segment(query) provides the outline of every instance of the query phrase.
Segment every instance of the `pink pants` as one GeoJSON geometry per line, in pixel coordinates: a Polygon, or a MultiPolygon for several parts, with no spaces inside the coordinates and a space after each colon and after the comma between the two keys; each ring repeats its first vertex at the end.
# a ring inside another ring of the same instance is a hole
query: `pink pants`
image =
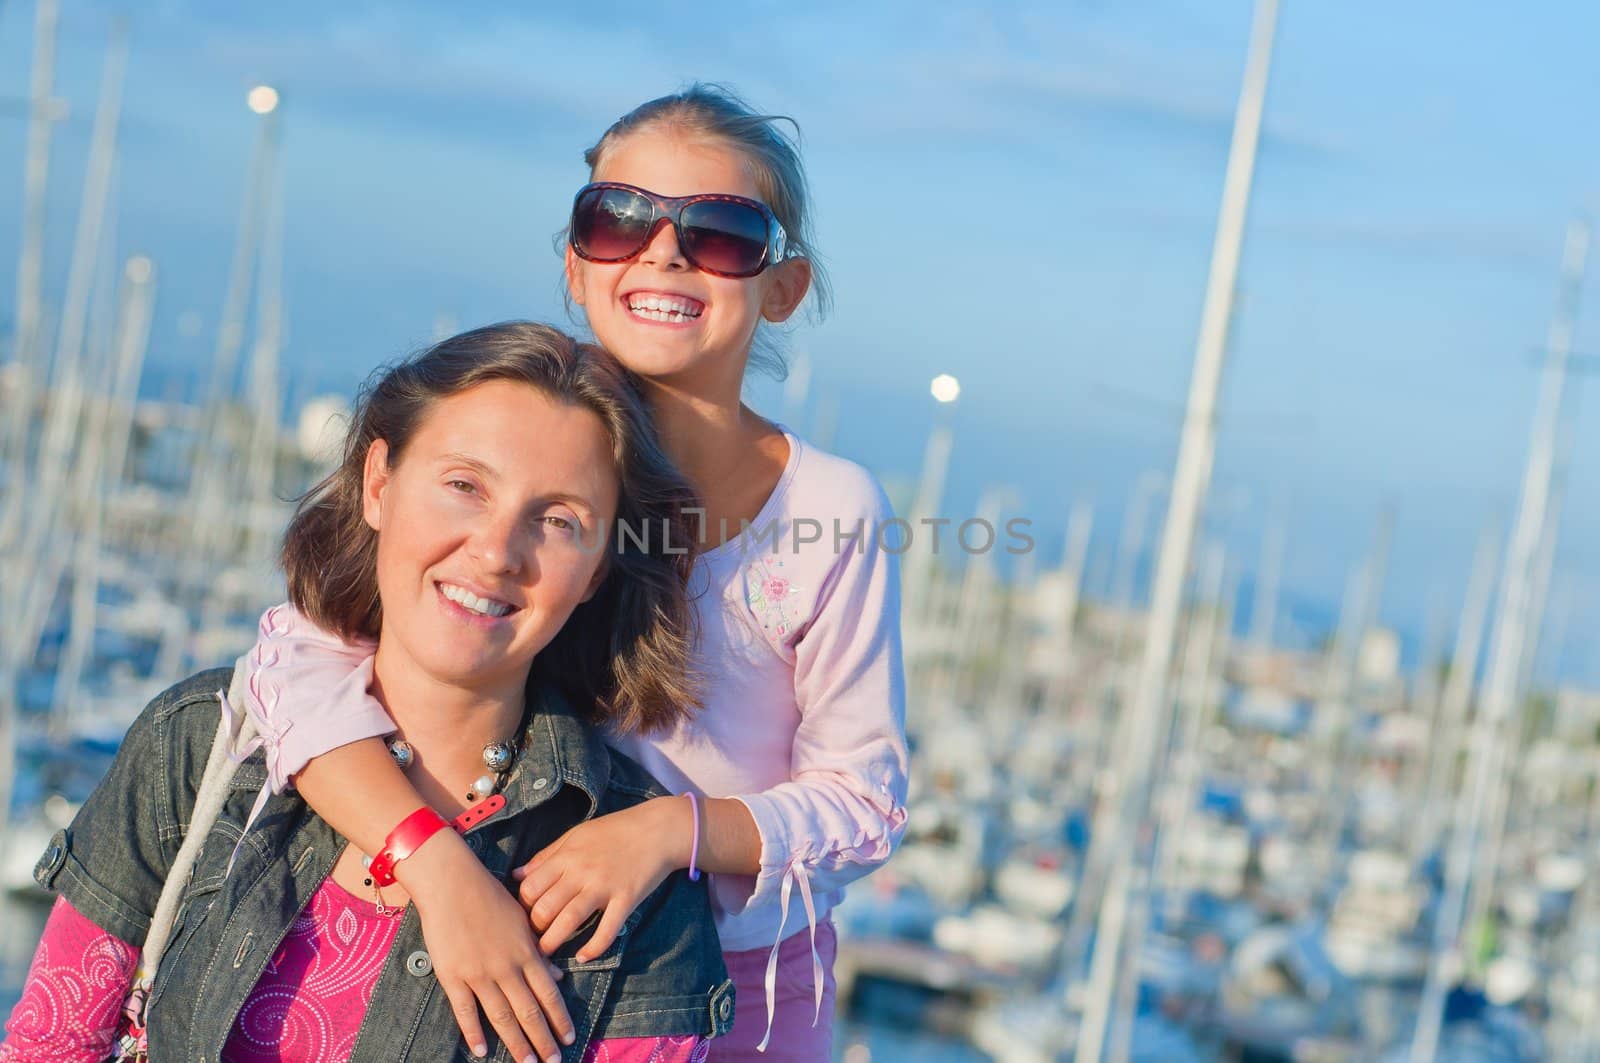
{"type": "Polygon", "coordinates": [[[837,949],[836,931],[831,920],[825,919],[817,926],[816,945],[825,975],[820,1015],[812,1027],[816,1006],[810,954],[810,932],[805,928],[785,939],[780,946],[771,1037],[764,1053],[756,1050],[767,1028],[765,977],[770,948],[724,953],[725,964],[736,989],[735,1023],[729,1035],[711,1040],[710,1063],[826,1063],[830,1060],[836,986],[833,971],[837,949]]]}

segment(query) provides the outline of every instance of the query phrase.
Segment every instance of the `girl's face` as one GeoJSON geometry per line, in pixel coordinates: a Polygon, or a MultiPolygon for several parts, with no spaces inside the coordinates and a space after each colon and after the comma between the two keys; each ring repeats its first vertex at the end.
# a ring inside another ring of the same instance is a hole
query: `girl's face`
{"type": "MultiPolygon", "coordinates": [[[[633,260],[608,264],[585,261],[566,248],[566,272],[572,299],[584,306],[594,337],[624,365],[648,380],[707,396],[737,395],[756,328],[762,319],[779,323],[793,314],[809,287],[810,267],[803,259],[790,259],[752,278],[723,278],[699,271],[682,256],[671,224],[661,225],[646,248],[633,260]],[[683,321],[660,321],[639,312],[652,297],[686,308],[683,321]]],[[[689,136],[670,128],[653,128],[631,133],[615,144],[593,176],[593,180],[623,182],[666,196],[720,193],[762,199],[741,153],[717,142],[689,136]]]]}
{"type": "Polygon", "coordinates": [[[616,512],[619,487],[607,433],[593,411],[556,402],[528,384],[492,380],[432,404],[398,461],[390,465],[387,443],[377,440],[367,454],[363,498],[365,520],[378,532],[377,579],[383,609],[377,661],[391,677],[422,678],[492,696],[511,696],[524,684],[534,656],[555,636],[577,605],[592,596],[604,578],[605,534],[616,512]]]}

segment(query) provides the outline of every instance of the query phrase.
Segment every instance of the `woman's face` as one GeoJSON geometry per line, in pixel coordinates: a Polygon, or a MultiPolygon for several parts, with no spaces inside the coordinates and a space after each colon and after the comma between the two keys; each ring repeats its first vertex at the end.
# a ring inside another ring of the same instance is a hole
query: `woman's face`
{"type": "MultiPolygon", "coordinates": [[[[672,225],[661,225],[638,257],[621,263],[593,263],[580,258],[566,248],[567,279],[573,300],[584,306],[594,336],[628,368],[651,381],[704,394],[739,388],[754,333],[760,320],[783,321],[793,314],[809,287],[810,269],[805,260],[790,260],[751,278],[723,278],[697,270],[682,256],[672,225]],[[684,321],[660,321],[636,312],[641,300],[654,296],[685,301],[690,313],[684,321]]],[[[760,200],[762,195],[740,153],[728,147],[668,128],[649,128],[629,134],[610,148],[593,180],[624,182],[668,197],[721,192],[760,200]]]]}
{"type": "Polygon", "coordinates": [[[577,605],[591,597],[604,578],[605,534],[615,515],[619,488],[609,440],[598,416],[584,408],[558,403],[528,384],[493,380],[434,403],[395,464],[383,440],[373,443],[365,465],[364,516],[378,534],[377,579],[383,609],[378,658],[391,677],[407,674],[490,695],[510,695],[521,690],[535,655],[551,641],[577,605]]]}

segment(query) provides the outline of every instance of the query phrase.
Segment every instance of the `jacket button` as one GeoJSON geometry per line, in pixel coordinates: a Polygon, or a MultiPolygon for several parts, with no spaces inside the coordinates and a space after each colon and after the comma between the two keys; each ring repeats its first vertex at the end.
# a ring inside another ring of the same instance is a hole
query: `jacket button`
{"type": "Polygon", "coordinates": [[[533,781],[532,785],[534,790],[543,790],[548,784],[548,780],[544,777],[539,777],[533,781]]]}
{"type": "Polygon", "coordinates": [[[54,878],[61,869],[67,857],[66,831],[62,830],[55,833],[48,848],[36,863],[33,869],[33,877],[35,882],[47,889],[53,888],[54,878]]]}
{"type": "Polygon", "coordinates": [[[718,1003],[718,1016],[723,1022],[727,1022],[731,1017],[733,1009],[733,1000],[725,995],[718,1003]]]}
{"type": "Polygon", "coordinates": [[[405,961],[405,966],[408,973],[415,977],[425,977],[432,973],[432,965],[430,956],[426,951],[418,950],[410,954],[405,961]]]}

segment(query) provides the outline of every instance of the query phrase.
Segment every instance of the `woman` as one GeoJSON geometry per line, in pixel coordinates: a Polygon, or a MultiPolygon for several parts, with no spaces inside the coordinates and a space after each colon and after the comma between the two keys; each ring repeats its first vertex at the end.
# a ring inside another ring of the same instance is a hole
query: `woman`
{"type": "MultiPolygon", "coordinates": [[[[603,353],[544,326],[515,323],[466,332],[385,373],[363,398],[352,420],[341,467],[302,500],[286,534],[283,559],[294,607],[345,637],[377,640],[366,682],[399,727],[390,748],[427,804],[414,815],[422,833],[388,840],[393,876],[358,852],[291,793],[270,797],[248,834],[243,831],[265,772],[258,755],[242,767],[194,868],[149,1002],[148,1048],[154,1059],[448,1059],[464,1048],[481,1057],[496,1045],[461,1043],[450,1000],[475,991],[502,1040],[497,1059],[562,1056],[554,1040],[529,1044],[517,1019],[543,1012],[570,1058],[688,1058],[731,1024],[732,1002],[704,888],[678,873],[666,880],[601,957],[574,960],[586,934],[544,960],[530,934],[517,954],[519,984],[490,971],[500,996],[464,986],[437,986],[422,935],[423,903],[407,904],[407,863],[424,859],[440,819],[477,819],[465,838],[492,873],[501,878],[574,825],[665,793],[640,767],[605,747],[594,725],[640,729],[675,722],[695,701],[686,670],[692,612],[684,590],[690,559],[664,537],[609,539],[612,524],[679,529],[693,494],[656,447],[646,413],[624,375],[603,353]]],[[[107,777],[37,865],[36,880],[60,893],[0,1059],[104,1059],[158,897],[189,820],[230,673],[194,675],[157,698],[132,726],[107,777]]]]}

